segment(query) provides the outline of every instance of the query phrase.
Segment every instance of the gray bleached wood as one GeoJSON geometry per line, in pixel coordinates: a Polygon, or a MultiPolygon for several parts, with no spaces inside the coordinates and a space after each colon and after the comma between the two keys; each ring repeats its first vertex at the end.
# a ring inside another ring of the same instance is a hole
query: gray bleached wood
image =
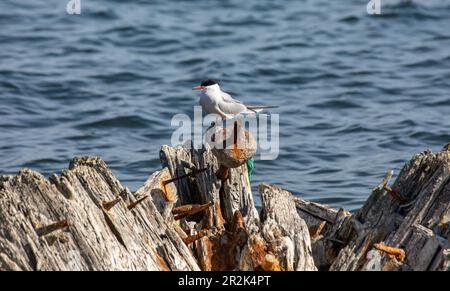
{"type": "Polygon", "coordinates": [[[298,215],[295,205],[295,200],[293,194],[278,187],[273,185],[261,184],[259,188],[262,201],[263,217],[262,235],[266,241],[269,249],[276,253],[276,256],[285,270],[291,271],[295,270],[300,271],[311,271],[316,269],[312,255],[310,239],[308,228],[304,220],[298,215]]]}
{"type": "Polygon", "coordinates": [[[219,179],[215,176],[220,164],[209,148],[195,150],[188,147],[173,148],[163,145],[161,152],[163,169],[152,174],[138,191],[131,193],[116,179],[103,161],[94,157],[76,157],[61,175],[52,175],[49,180],[36,172],[24,168],[17,176],[0,176],[0,270],[316,270],[450,270],[450,145],[435,155],[430,150],[416,155],[405,165],[392,186],[388,185],[393,171],[388,172],[382,182],[374,189],[362,208],[353,215],[341,208],[336,210],[322,204],[306,201],[274,185],[262,184],[259,189],[262,205],[260,214],[255,207],[245,165],[231,169],[227,179],[219,179]],[[181,216],[175,220],[174,213],[181,216]]]}
{"type": "Polygon", "coordinates": [[[349,242],[341,249],[338,256],[331,266],[330,270],[448,270],[448,255],[450,232],[449,218],[450,214],[450,153],[446,147],[441,152],[434,154],[428,150],[413,157],[403,168],[392,187],[394,194],[382,187],[376,187],[361,210],[355,214],[354,219],[360,226],[360,232],[353,231],[344,239],[349,242]],[[384,251],[374,248],[374,244],[380,243],[405,253],[404,259],[393,254],[390,250],[384,251]]]}
{"type": "Polygon", "coordinates": [[[264,200],[262,213],[270,213],[261,225],[258,212],[254,205],[246,165],[230,169],[230,174],[227,180],[218,180],[215,174],[219,167],[217,159],[210,149],[195,150],[188,147],[181,147],[173,148],[163,145],[161,153],[162,166],[167,166],[174,177],[185,175],[189,165],[193,169],[205,168],[209,170],[198,174],[194,179],[184,179],[176,183],[180,197],[180,204],[187,203],[206,203],[214,201],[215,209],[202,217],[194,225],[190,224],[190,229],[185,229],[186,233],[195,234],[207,230],[208,234],[194,243],[198,261],[203,270],[315,270],[307,226],[296,212],[293,195],[277,187],[268,185],[260,189],[260,194],[264,200]],[[217,219],[217,215],[223,216],[223,220],[217,219]]]}
{"type": "Polygon", "coordinates": [[[38,173],[27,169],[22,170],[17,176],[0,177],[0,270],[200,270],[189,250],[170,225],[167,225],[153,204],[151,199],[147,199],[130,211],[126,206],[139,198],[135,196],[120,184],[102,160],[94,157],[78,157],[73,160],[69,170],[65,170],[60,176],[53,175],[50,182],[38,173]],[[61,220],[68,220],[68,225],[47,234],[39,231],[61,220]],[[108,211],[103,208],[103,202],[113,200],[119,197],[123,199],[108,211]]]}

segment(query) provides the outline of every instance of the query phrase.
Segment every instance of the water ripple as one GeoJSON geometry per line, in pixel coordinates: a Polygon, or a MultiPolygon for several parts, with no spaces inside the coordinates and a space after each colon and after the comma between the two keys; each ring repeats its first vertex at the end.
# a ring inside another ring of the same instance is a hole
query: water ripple
{"type": "Polygon", "coordinates": [[[383,0],[382,15],[370,16],[365,13],[366,4],[359,1],[292,1],[288,3],[254,0],[245,1],[231,0],[212,3],[188,1],[133,1],[105,0],[91,1],[82,8],[82,16],[66,15],[62,1],[2,0],[0,4],[0,61],[0,164],[2,173],[15,173],[21,165],[31,167],[47,175],[66,167],[71,156],[82,154],[101,155],[127,187],[137,189],[150,173],[160,168],[159,147],[170,142],[172,131],[170,120],[175,113],[192,114],[192,106],[197,105],[198,95],[190,89],[208,76],[219,79],[223,88],[246,103],[281,105],[274,113],[280,113],[280,155],[276,161],[256,161],[253,182],[255,193],[258,181],[276,183],[306,198],[353,210],[360,205],[390,167],[397,172],[413,154],[426,148],[437,150],[450,141],[450,98],[450,63],[449,2],[441,0],[417,1],[383,0]]]}
{"type": "Polygon", "coordinates": [[[145,128],[149,127],[149,122],[145,119],[138,116],[119,116],[117,117],[98,120],[93,122],[83,123],[76,127],[82,129],[87,128],[145,128]]]}

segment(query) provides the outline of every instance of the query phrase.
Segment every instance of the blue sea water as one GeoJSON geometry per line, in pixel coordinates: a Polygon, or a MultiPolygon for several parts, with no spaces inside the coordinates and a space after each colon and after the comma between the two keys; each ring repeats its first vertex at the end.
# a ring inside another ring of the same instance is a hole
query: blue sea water
{"type": "Polygon", "coordinates": [[[220,80],[222,88],[246,103],[278,104],[279,108],[270,112],[280,113],[280,156],[274,161],[256,161],[253,176],[254,192],[261,181],[278,184],[304,198],[354,210],[359,207],[390,167],[397,172],[412,155],[427,148],[437,151],[450,140],[450,1],[382,1],[381,15],[367,15],[366,0],[329,1],[319,0],[275,1],[263,0],[179,1],[155,0],[151,1],[81,0],[81,15],[67,15],[65,8],[68,0],[1,0],[0,5],[0,174],[14,174],[22,167],[28,167],[49,175],[66,167],[74,155],[97,155],[103,158],[122,182],[132,190],[140,186],[150,173],[160,168],[159,146],[169,143],[173,129],[170,123],[173,115],[179,113],[191,114],[199,96],[190,89],[208,76],[220,80]]]}

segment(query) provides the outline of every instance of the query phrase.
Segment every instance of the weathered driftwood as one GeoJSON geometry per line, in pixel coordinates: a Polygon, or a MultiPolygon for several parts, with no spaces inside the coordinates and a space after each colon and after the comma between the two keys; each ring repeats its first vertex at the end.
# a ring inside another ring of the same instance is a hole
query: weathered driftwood
{"type": "Polygon", "coordinates": [[[345,239],[350,242],[343,248],[331,266],[331,270],[443,270],[448,269],[448,255],[450,232],[450,152],[445,149],[437,154],[427,151],[414,156],[412,160],[405,165],[392,187],[387,186],[386,179],[375,189],[363,207],[353,218],[354,231],[345,239]],[[373,245],[380,243],[385,246],[405,251],[405,257],[397,256],[389,250],[385,251],[373,245]]]}
{"type": "Polygon", "coordinates": [[[426,270],[448,270],[448,257],[445,253],[450,249],[450,151],[445,149],[437,154],[427,151],[414,157],[402,170],[392,188],[398,196],[403,197],[406,201],[391,200],[397,207],[391,216],[393,221],[385,223],[393,225],[393,231],[385,234],[381,239],[386,245],[404,249],[406,253],[405,261],[398,261],[392,258],[385,253],[381,252],[361,268],[366,269],[370,266],[376,267],[379,261],[381,269],[426,270]]]}
{"type": "Polygon", "coordinates": [[[321,234],[312,239],[313,254],[316,264],[320,269],[341,270],[450,270],[449,252],[450,246],[450,151],[445,147],[440,153],[434,154],[429,150],[414,156],[412,160],[405,165],[392,187],[387,186],[392,175],[392,171],[388,172],[382,182],[374,189],[365,204],[354,216],[342,210],[334,211],[323,205],[313,205],[305,201],[297,201],[298,211],[312,229],[321,223],[328,225],[321,230],[321,234]]]}
{"type": "Polygon", "coordinates": [[[220,165],[210,149],[195,150],[188,147],[180,147],[174,148],[163,146],[161,153],[162,166],[167,166],[174,176],[183,176],[191,169],[207,168],[193,179],[181,179],[176,182],[180,196],[180,204],[201,203],[212,203],[215,207],[204,213],[202,217],[193,217],[181,223],[185,232],[198,239],[192,247],[203,270],[315,270],[307,226],[295,211],[294,198],[291,194],[277,187],[266,185],[259,190],[263,200],[263,220],[260,222],[260,216],[254,205],[251,189],[245,165],[231,169],[228,179],[222,180],[218,179],[215,174],[220,165]]]}
{"type": "Polygon", "coordinates": [[[259,188],[262,201],[263,220],[262,225],[262,234],[268,245],[268,249],[275,253],[278,259],[282,258],[281,266],[286,270],[316,270],[312,256],[310,238],[308,228],[305,222],[298,214],[295,206],[294,197],[291,193],[273,185],[261,184],[259,188]]]}
{"type": "MultiPolygon", "coordinates": [[[[130,193],[112,174],[104,162],[97,158],[82,157],[73,159],[69,170],[64,170],[60,176],[53,175],[49,181],[38,173],[25,169],[16,176],[1,176],[0,181],[0,270],[200,270],[190,251],[173,227],[165,222],[152,201],[152,197],[143,198],[130,193]]],[[[155,189],[159,189],[159,177],[164,177],[167,169],[153,175],[154,183],[146,184],[151,196],[155,189]]]]}
{"type": "Polygon", "coordinates": [[[353,215],[343,209],[336,210],[324,205],[303,200],[276,186],[263,184],[259,188],[262,204],[260,214],[255,207],[245,165],[230,169],[229,177],[218,179],[216,175],[220,165],[210,149],[195,150],[188,147],[173,148],[163,145],[161,152],[162,170],[152,174],[139,190],[132,194],[114,177],[104,162],[97,158],[84,157],[76,158],[60,176],[54,175],[48,180],[38,173],[25,169],[16,176],[0,176],[0,270],[313,270],[317,268],[321,270],[450,270],[450,145],[435,155],[428,151],[415,156],[405,166],[392,186],[387,185],[393,173],[389,172],[380,184],[375,188],[362,208],[353,215]]]}
{"type": "Polygon", "coordinates": [[[214,227],[222,230],[224,222],[220,207],[220,198],[219,194],[221,183],[217,178],[215,173],[218,169],[218,164],[209,162],[215,159],[211,151],[205,149],[197,150],[193,149],[189,146],[174,148],[167,146],[162,146],[160,154],[160,158],[164,168],[167,166],[173,178],[180,177],[186,177],[174,181],[180,195],[178,205],[195,204],[200,204],[213,203],[214,206],[209,209],[206,214],[208,219],[204,221],[206,223],[205,227],[214,227]],[[200,173],[189,176],[186,176],[191,173],[194,173],[201,169],[207,169],[200,173]]]}
{"type": "Polygon", "coordinates": [[[175,204],[178,199],[177,190],[173,182],[170,182],[171,176],[167,167],[162,170],[156,172],[149,177],[142,187],[137,190],[134,194],[137,197],[144,197],[148,196],[152,198],[154,206],[167,222],[171,222],[170,221],[172,217],[171,212],[175,204]]]}
{"type": "Polygon", "coordinates": [[[344,222],[351,218],[351,214],[343,209],[336,210],[326,205],[321,204],[304,200],[297,197],[295,199],[295,205],[300,216],[306,223],[308,227],[311,239],[312,251],[315,264],[318,269],[323,270],[328,270],[331,264],[335,259],[339,251],[343,247],[343,242],[337,238],[337,233],[343,230],[342,226],[344,222]]]}

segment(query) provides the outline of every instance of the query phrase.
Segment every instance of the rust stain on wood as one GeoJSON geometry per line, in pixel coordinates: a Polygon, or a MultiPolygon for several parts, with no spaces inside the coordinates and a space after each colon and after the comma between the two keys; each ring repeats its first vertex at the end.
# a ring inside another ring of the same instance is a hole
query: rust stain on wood
{"type": "Polygon", "coordinates": [[[265,257],[264,263],[261,266],[264,271],[282,271],[279,261],[274,255],[268,254],[265,257]]]}
{"type": "Polygon", "coordinates": [[[158,263],[161,268],[165,271],[171,271],[171,270],[168,266],[166,262],[163,258],[159,253],[155,251],[155,255],[158,263]]]}
{"type": "Polygon", "coordinates": [[[164,194],[164,198],[166,202],[174,202],[175,200],[175,196],[170,189],[170,187],[168,187],[168,183],[167,183],[164,181],[160,181],[160,188],[164,194]]]}
{"type": "Polygon", "coordinates": [[[156,259],[156,262],[163,271],[171,271],[167,263],[164,259],[158,252],[155,248],[150,239],[147,237],[145,240],[150,250],[153,254],[156,259]]]}
{"type": "Polygon", "coordinates": [[[196,247],[201,249],[201,255],[200,259],[203,270],[223,271],[239,269],[239,258],[238,254],[241,244],[244,244],[247,238],[245,231],[245,223],[240,211],[236,211],[234,215],[233,221],[230,229],[231,231],[222,230],[214,236],[206,237],[203,238],[196,247]]]}
{"type": "Polygon", "coordinates": [[[264,244],[262,240],[260,239],[255,238],[251,238],[249,242],[249,248],[253,263],[255,267],[255,269],[259,268],[263,269],[263,266],[265,263],[266,252],[264,244]]]}
{"type": "Polygon", "coordinates": [[[205,262],[209,269],[207,270],[220,271],[234,270],[237,267],[238,263],[235,259],[236,255],[236,249],[233,247],[229,237],[226,232],[222,232],[219,236],[208,238],[204,238],[201,243],[203,243],[205,247],[204,250],[206,250],[206,255],[205,262]]]}
{"type": "Polygon", "coordinates": [[[246,239],[245,229],[245,225],[241,212],[236,210],[231,227],[231,231],[222,230],[213,237],[203,238],[199,245],[202,249],[203,257],[199,260],[204,261],[202,265],[206,266],[208,270],[221,271],[225,271],[234,270],[239,268],[239,258],[238,254],[241,244],[245,243],[246,239]]]}
{"type": "Polygon", "coordinates": [[[237,233],[239,229],[245,229],[245,223],[242,215],[240,211],[238,210],[236,210],[234,214],[232,224],[231,231],[234,235],[235,234],[237,233]]]}
{"type": "Polygon", "coordinates": [[[214,256],[213,249],[213,245],[211,241],[208,237],[203,237],[199,243],[200,247],[202,247],[204,254],[199,260],[203,271],[212,271],[213,269],[212,260],[213,254],[214,256]]]}
{"type": "Polygon", "coordinates": [[[216,215],[217,225],[215,225],[219,228],[223,228],[224,222],[224,220],[221,212],[220,203],[219,201],[216,201],[214,206],[216,211],[216,215]]]}

